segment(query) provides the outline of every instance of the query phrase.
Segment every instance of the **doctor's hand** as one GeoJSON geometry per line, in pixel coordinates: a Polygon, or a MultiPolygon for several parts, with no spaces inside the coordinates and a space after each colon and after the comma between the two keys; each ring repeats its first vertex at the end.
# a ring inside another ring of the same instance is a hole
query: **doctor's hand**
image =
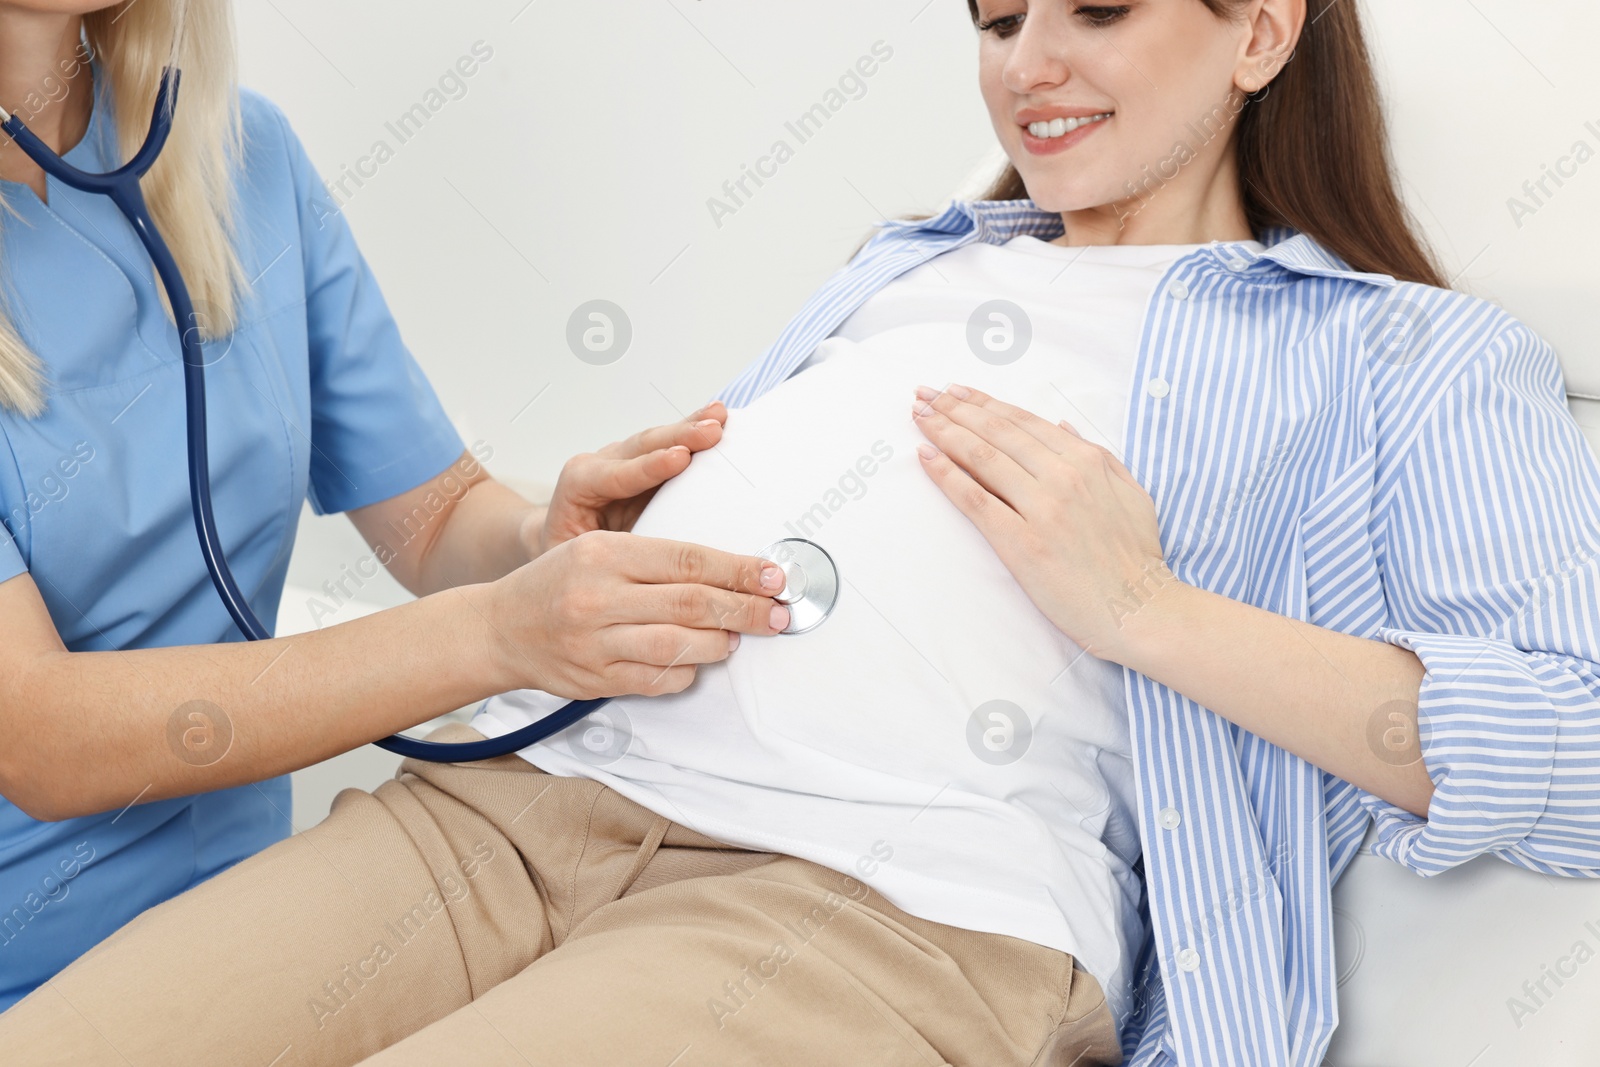
{"type": "Polygon", "coordinates": [[[1178,581],[1164,561],[1153,499],[1109,449],[1083,439],[1069,423],[1056,424],[974,389],[952,384],[942,392],[919,386],[912,404],[914,421],[935,447],[918,445],[923,467],[949,499],[973,522],[1042,613],[1073,641],[1098,658],[1116,661],[1125,646],[1124,623],[1163,589],[1178,581]]]}
{"type": "Polygon", "coordinates": [[[589,531],[628,532],[660,486],[686,469],[693,453],[709,448],[720,442],[728,413],[721,401],[714,401],[679,422],[648,429],[594,452],[577,455],[564,465],[546,512],[532,516],[522,538],[534,559],[555,546],[589,531]]]}
{"type": "Polygon", "coordinates": [[[788,624],[788,609],[771,599],[785,585],[782,569],[757,557],[736,555],[689,543],[594,530],[568,540],[490,585],[485,615],[498,676],[511,688],[535,688],[573,699],[639,694],[656,695],[682,691],[694,680],[697,665],[725,660],[738,643],[740,634],[774,635],[788,624]]]}

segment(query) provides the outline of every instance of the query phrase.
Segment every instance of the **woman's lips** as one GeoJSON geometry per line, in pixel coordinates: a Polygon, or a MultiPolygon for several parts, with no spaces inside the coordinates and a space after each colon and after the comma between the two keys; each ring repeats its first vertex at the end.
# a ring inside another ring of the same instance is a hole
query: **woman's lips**
{"type": "Polygon", "coordinates": [[[1041,156],[1057,154],[1074,146],[1114,119],[1114,115],[1109,118],[1090,123],[1059,137],[1051,138],[1042,138],[1034,136],[1025,126],[1020,127],[1023,146],[1032,155],[1041,156]]]}

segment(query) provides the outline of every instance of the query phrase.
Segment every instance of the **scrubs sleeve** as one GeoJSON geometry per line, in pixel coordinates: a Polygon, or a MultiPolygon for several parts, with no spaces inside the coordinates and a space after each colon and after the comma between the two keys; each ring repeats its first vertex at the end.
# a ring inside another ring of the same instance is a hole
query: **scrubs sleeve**
{"type": "Polygon", "coordinates": [[[1378,824],[1374,852],[1431,876],[1484,854],[1547,873],[1600,877],[1600,674],[1600,466],[1566,406],[1561,370],[1550,345],[1516,322],[1461,371],[1421,429],[1393,482],[1385,515],[1385,593],[1393,616],[1375,637],[1415,652],[1425,669],[1417,712],[1421,753],[1435,788],[1426,820],[1368,794],[1361,799],[1378,824]]]}
{"type": "Polygon", "coordinates": [[[465,447],[421,369],[401,339],[397,325],[340,209],[332,200],[299,141],[278,109],[256,99],[273,112],[284,137],[293,173],[306,294],[312,422],[309,497],[317,514],[347,511],[393,497],[437,477],[459,457],[465,447]]]}

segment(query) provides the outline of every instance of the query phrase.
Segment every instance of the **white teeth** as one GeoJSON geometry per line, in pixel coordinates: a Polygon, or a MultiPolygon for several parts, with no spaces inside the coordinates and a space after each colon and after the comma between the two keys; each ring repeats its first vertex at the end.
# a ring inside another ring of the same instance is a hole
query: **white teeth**
{"type": "Polygon", "coordinates": [[[1048,121],[1039,121],[1028,124],[1027,129],[1035,138],[1048,139],[1060,137],[1082,127],[1111,117],[1111,113],[1103,113],[1082,118],[1058,118],[1048,121]]]}

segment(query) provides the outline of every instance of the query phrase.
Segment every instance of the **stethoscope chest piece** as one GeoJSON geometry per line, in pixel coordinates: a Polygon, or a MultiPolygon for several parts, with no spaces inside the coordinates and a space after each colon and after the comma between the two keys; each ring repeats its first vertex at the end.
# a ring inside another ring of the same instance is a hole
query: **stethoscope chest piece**
{"type": "Polygon", "coordinates": [[[798,634],[815,628],[827,618],[837,602],[839,591],[839,577],[836,565],[826,551],[811,541],[798,538],[787,538],[774,543],[756,554],[779,565],[784,571],[787,585],[773,598],[790,608],[790,623],[781,633],[798,634]]]}

